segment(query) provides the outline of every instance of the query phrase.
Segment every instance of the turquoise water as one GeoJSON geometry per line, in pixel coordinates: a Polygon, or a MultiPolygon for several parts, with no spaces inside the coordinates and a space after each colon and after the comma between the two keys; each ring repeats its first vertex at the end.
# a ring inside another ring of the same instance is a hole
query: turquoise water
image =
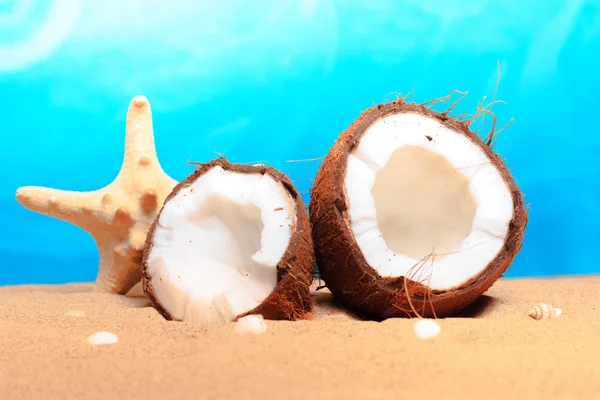
{"type": "Polygon", "coordinates": [[[452,89],[469,90],[469,95],[456,109],[457,113],[473,112],[481,96],[493,97],[499,60],[501,75],[498,97],[507,102],[494,107],[500,127],[514,117],[514,123],[499,135],[495,149],[505,158],[530,205],[530,218],[523,249],[507,275],[522,276],[599,273],[600,267],[593,250],[598,239],[600,192],[600,134],[596,105],[600,82],[600,2],[532,0],[528,2],[385,0],[375,2],[328,0],[266,2],[242,1],[210,1],[148,2],[129,0],[92,1],[74,0],[0,0],[0,210],[0,284],[69,282],[94,280],[98,260],[94,241],[81,229],[22,208],[13,197],[16,188],[25,184],[84,191],[101,188],[115,177],[122,158],[125,117],[129,101],[138,93],[147,96],[152,106],[157,149],[164,170],[178,180],[193,171],[187,160],[208,161],[219,151],[235,162],[266,161],[289,174],[306,199],[318,162],[290,163],[285,161],[325,156],[336,137],[367,107],[393,97],[393,92],[414,92],[413,100],[421,102],[449,93],[452,89]]]}

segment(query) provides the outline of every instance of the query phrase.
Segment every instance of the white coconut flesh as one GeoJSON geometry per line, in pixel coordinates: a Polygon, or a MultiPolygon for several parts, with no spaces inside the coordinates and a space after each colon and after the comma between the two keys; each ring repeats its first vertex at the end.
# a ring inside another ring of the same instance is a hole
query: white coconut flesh
{"type": "Polygon", "coordinates": [[[421,114],[409,112],[390,115],[373,123],[367,130],[357,146],[349,156],[344,180],[352,232],[367,263],[383,277],[406,277],[420,282],[432,289],[442,291],[460,287],[485,270],[502,249],[513,213],[513,206],[511,192],[499,172],[480,147],[463,134],[421,114]]]}
{"type": "Polygon", "coordinates": [[[239,315],[256,307],[273,291],[277,282],[277,265],[289,245],[295,220],[296,207],[291,197],[284,187],[269,175],[251,174],[231,172],[217,165],[200,177],[188,187],[183,189],[166,203],[159,217],[153,240],[153,246],[148,256],[147,269],[156,298],[174,319],[198,323],[219,323],[232,321],[239,315]]]}

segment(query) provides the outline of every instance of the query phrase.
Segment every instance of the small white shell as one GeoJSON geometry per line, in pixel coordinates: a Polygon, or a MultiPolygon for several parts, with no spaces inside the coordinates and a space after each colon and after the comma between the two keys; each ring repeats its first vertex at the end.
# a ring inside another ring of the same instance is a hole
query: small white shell
{"type": "Polygon", "coordinates": [[[430,319],[421,319],[414,323],[413,329],[416,336],[420,339],[425,340],[432,339],[438,336],[441,330],[440,326],[434,321],[430,319]]]}
{"type": "Polygon", "coordinates": [[[113,344],[118,342],[118,337],[114,334],[109,332],[101,331],[102,332],[97,332],[93,334],[88,337],[88,342],[90,345],[94,345],[113,344]]]}
{"type": "Polygon", "coordinates": [[[267,331],[267,326],[262,315],[248,315],[241,318],[235,323],[234,332],[238,334],[261,334],[267,331]]]}
{"type": "Polygon", "coordinates": [[[545,303],[539,303],[534,306],[529,310],[527,315],[536,320],[556,318],[560,317],[563,314],[561,309],[545,303]]]}

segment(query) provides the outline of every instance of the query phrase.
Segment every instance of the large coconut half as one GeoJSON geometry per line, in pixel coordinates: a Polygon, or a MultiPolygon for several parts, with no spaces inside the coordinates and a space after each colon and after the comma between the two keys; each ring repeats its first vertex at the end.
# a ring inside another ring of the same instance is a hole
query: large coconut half
{"type": "Polygon", "coordinates": [[[308,216],[300,196],[287,176],[271,167],[233,164],[222,158],[198,166],[195,172],[176,186],[167,198],[148,234],[142,262],[143,288],[157,310],[167,319],[201,323],[229,322],[250,314],[261,314],[266,319],[301,319],[309,316],[312,308],[309,287],[313,279],[314,257],[308,216]]]}
{"type": "Polygon", "coordinates": [[[448,316],[466,307],[487,290],[509,266],[520,248],[527,218],[521,194],[503,161],[464,123],[421,105],[397,101],[368,109],[339,137],[317,173],[309,207],[318,269],[327,286],[342,305],[365,318],[380,320],[392,317],[425,316],[448,316]]]}

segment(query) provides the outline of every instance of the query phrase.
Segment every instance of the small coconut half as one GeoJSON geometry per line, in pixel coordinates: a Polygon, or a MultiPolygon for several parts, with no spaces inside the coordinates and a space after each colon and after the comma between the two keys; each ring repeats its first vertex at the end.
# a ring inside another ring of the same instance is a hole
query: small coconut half
{"type": "Polygon", "coordinates": [[[342,305],[365,318],[379,320],[394,317],[425,316],[448,316],[466,307],[487,290],[509,266],[520,249],[528,218],[522,196],[504,162],[463,122],[418,104],[398,100],[368,109],[339,137],[318,171],[311,194],[310,213],[318,269],[327,286],[342,305]]]}
{"type": "Polygon", "coordinates": [[[194,173],[177,185],[168,197],[148,233],[142,261],[142,283],[145,292],[157,310],[167,319],[198,323],[221,323],[230,322],[246,315],[260,314],[266,319],[281,319],[294,320],[309,317],[312,307],[309,287],[313,279],[314,257],[309,219],[301,198],[287,176],[271,167],[233,164],[222,157],[208,163],[199,165],[194,173]]]}

